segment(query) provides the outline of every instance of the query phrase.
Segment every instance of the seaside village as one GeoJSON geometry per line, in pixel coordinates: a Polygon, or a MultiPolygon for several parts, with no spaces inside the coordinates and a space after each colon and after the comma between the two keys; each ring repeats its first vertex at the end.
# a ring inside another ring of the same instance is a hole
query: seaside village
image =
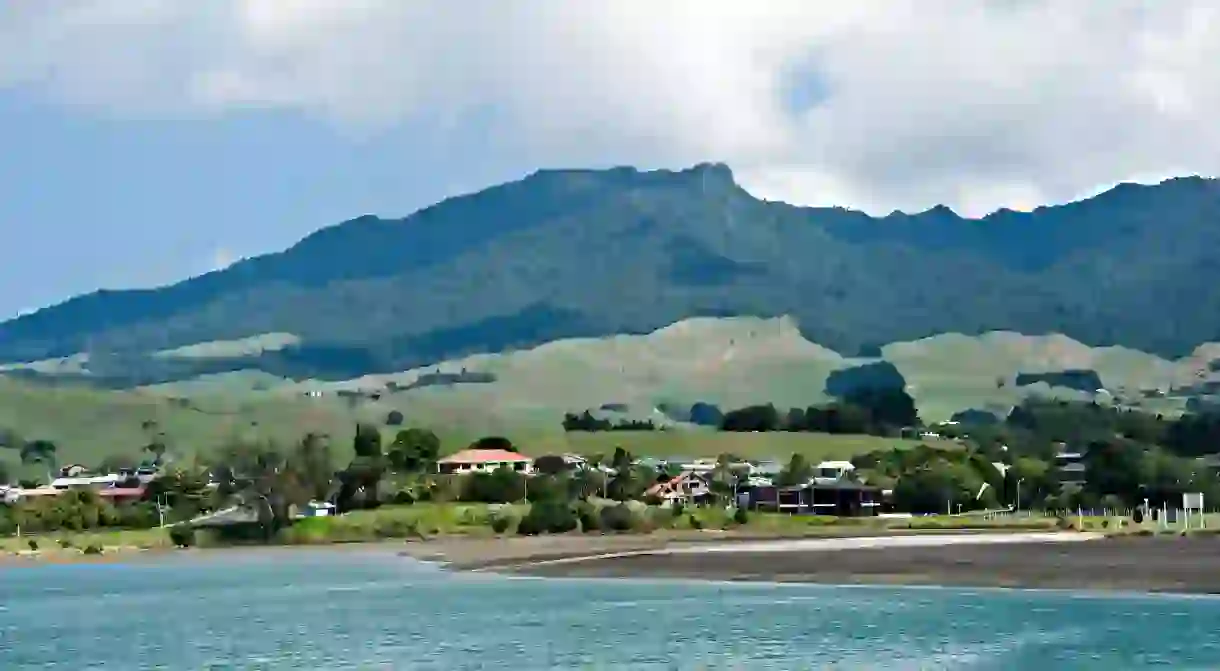
{"type": "MultiPolygon", "coordinates": [[[[776,486],[774,479],[784,467],[777,459],[727,464],[737,476],[734,498],[738,506],[757,510],[842,516],[869,516],[883,514],[888,510],[889,491],[858,482],[851,477],[854,467],[850,461],[834,460],[817,463],[808,482],[792,486],[776,486]]],[[[159,469],[152,464],[105,474],[90,473],[83,465],[71,464],[60,468],[57,476],[44,486],[27,488],[0,484],[0,502],[11,505],[23,500],[61,495],[71,490],[90,489],[115,504],[143,500],[149,483],[159,477],[159,469]]],[[[713,500],[711,483],[719,462],[715,459],[694,459],[676,457],[667,459],[645,458],[633,460],[635,465],[648,466],[658,472],[676,474],[651,485],[644,494],[664,506],[705,504],[713,500]]],[[[491,473],[503,467],[529,477],[538,473],[538,464],[544,459],[561,460],[565,469],[571,472],[598,470],[611,477],[616,473],[612,467],[590,464],[584,457],[574,454],[552,455],[536,459],[511,450],[470,448],[440,459],[436,470],[441,474],[491,473]]],[[[335,513],[333,502],[315,501],[296,513],[297,517],[327,516],[335,513]]]]}

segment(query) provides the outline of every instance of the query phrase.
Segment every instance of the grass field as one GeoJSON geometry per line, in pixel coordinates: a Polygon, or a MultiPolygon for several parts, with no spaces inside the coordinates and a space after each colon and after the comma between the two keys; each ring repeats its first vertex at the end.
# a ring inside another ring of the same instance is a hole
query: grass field
{"type": "MultiPolygon", "coordinates": [[[[13,430],[28,439],[48,439],[59,445],[59,461],[93,463],[111,454],[135,454],[149,439],[142,425],[153,420],[166,435],[172,453],[180,458],[207,453],[233,440],[267,440],[288,443],[311,431],[329,434],[337,444],[346,445],[358,421],[381,424],[392,409],[404,413],[408,425],[431,428],[441,436],[445,451],[454,451],[485,435],[505,435],[531,453],[609,453],[617,443],[637,454],[652,456],[712,456],[726,451],[754,458],[785,458],[798,451],[812,458],[844,457],[900,441],[806,435],[715,435],[702,431],[675,431],[658,434],[564,434],[558,426],[563,413],[615,403],[629,407],[622,415],[672,424],[657,408],[706,401],[728,408],[763,402],[802,407],[827,401],[825,381],[832,372],[880,360],[845,357],[805,339],[792,319],[689,319],[648,334],[559,341],[517,352],[478,355],[391,375],[377,375],[344,382],[292,381],[247,371],[139,390],[107,391],[67,385],[50,387],[0,376],[0,428],[13,430]],[[430,386],[390,393],[386,384],[410,385],[429,373],[464,371],[494,374],[496,382],[430,386]],[[350,403],[335,393],[354,388],[382,391],[381,399],[350,403]],[[302,396],[307,389],[327,392],[321,399],[302,396]]],[[[1031,393],[1086,399],[1087,394],[1041,384],[1018,388],[1011,383],[1017,372],[1046,372],[1080,368],[1096,370],[1107,387],[1145,389],[1195,383],[1213,348],[1201,347],[1198,354],[1174,362],[1124,348],[1092,348],[1065,337],[996,332],[975,336],[948,334],[882,347],[881,356],[901,371],[925,421],[937,421],[969,407],[1004,412],[1031,393]]],[[[189,359],[283,345],[284,339],[267,338],[190,346],[163,355],[189,359]]],[[[1173,412],[1183,399],[1158,399],[1157,412],[1173,412]]],[[[12,467],[17,453],[0,448],[0,459],[12,467]]]]}
{"type": "MultiPolygon", "coordinates": [[[[640,526],[633,533],[690,532],[704,530],[731,530],[757,537],[827,537],[847,534],[968,530],[990,531],[1055,530],[1056,520],[1049,518],[1004,518],[989,520],[972,517],[932,516],[909,519],[891,519],[875,517],[841,517],[751,512],[744,526],[737,523],[730,511],[718,506],[686,507],[680,516],[666,509],[641,507],[633,509],[640,526]]],[[[420,503],[407,506],[386,506],[376,510],[358,511],[336,517],[302,520],[283,532],[274,540],[277,544],[314,545],[424,539],[455,536],[490,537],[515,534],[515,525],[529,510],[529,505],[445,504],[420,503]],[[492,526],[493,518],[507,516],[515,521],[499,535],[492,526]]],[[[32,540],[39,555],[47,558],[79,556],[82,549],[93,545],[107,552],[118,550],[165,550],[174,546],[166,529],[60,532],[32,535],[0,537],[0,553],[30,554],[32,540]]],[[[208,546],[206,534],[200,534],[199,541],[208,546]]]]}
{"type": "Polygon", "coordinates": [[[569,452],[585,455],[610,455],[618,445],[638,456],[663,457],[715,457],[721,454],[731,454],[748,459],[785,461],[797,452],[811,461],[846,459],[875,450],[915,446],[918,441],[868,436],[807,433],[733,433],[690,430],[653,432],[605,432],[593,433],[573,432],[544,439],[521,447],[529,452],[542,454],[569,452]]]}

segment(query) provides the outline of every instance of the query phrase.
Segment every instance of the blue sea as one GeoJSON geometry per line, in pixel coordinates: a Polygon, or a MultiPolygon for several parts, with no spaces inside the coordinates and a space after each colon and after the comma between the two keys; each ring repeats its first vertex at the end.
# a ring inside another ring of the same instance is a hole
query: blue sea
{"type": "Polygon", "coordinates": [[[0,668],[5,671],[191,669],[448,669],[780,669],[1038,669],[1220,669],[1220,598],[1081,594],[1045,591],[843,587],[618,580],[554,580],[451,573],[430,565],[378,552],[300,551],[201,555],[127,564],[44,565],[0,568],[0,668]]]}

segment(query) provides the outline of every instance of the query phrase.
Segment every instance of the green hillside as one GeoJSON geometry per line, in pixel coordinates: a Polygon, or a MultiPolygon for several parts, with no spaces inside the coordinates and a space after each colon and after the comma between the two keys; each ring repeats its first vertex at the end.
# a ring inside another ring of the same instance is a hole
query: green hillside
{"type": "Polygon", "coordinates": [[[1220,180],[1178,178],[1153,186],[1123,184],[1088,200],[1021,213],[1003,210],[979,220],[962,218],[947,208],[876,218],[841,208],[801,208],[757,199],[738,185],[727,165],[704,164],[683,171],[551,170],[436,204],[400,220],[364,216],[318,231],[285,251],[243,260],[228,268],[159,289],[95,292],[0,324],[0,363],[46,361],[55,374],[87,369],[93,380],[124,388],[254,368],[281,377],[339,380],[406,369],[476,353],[531,347],[565,338],[648,332],[694,316],[794,315],[806,337],[844,354],[875,354],[877,346],[942,333],[978,334],[998,330],[1064,334],[1090,345],[1120,345],[1176,359],[1220,332],[1220,264],[1212,257],[1220,244],[1220,180]]]}
{"type": "MultiPolygon", "coordinates": [[[[107,391],[63,383],[51,386],[0,376],[0,427],[60,444],[60,460],[93,462],[108,454],[136,452],[148,439],[143,424],[151,419],[168,436],[171,450],[181,456],[204,453],[235,437],[291,441],[308,431],[320,431],[346,442],[358,420],[382,424],[392,410],[402,411],[407,423],[437,430],[449,451],[484,435],[506,435],[530,452],[606,452],[618,442],[640,454],[710,456],[726,450],[759,457],[781,457],[798,450],[813,456],[846,456],[879,440],[797,434],[721,435],[684,424],[674,411],[701,401],[727,409],[770,401],[783,408],[828,402],[827,378],[880,361],[890,362],[903,375],[925,421],[945,420],[961,410],[980,409],[1003,413],[1029,394],[1093,399],[1173,413],[1215,379],[1209,365],[1217,347],[1204,344],[1190,357],[1172,361],[1124,348],[1091,348],[1061,335],[1031,336],[1001,331],[973,337],[953,334],[882,346],[880,358],[846,357],[805,339],[793,318],[702,318],[685,320],[646,335],[557,341],[522,351],[466,357],[390,375],[366,376],[342,382],[293,381],[256,371],[237,372],[126,391],[107,391]],[[610,415],[651,420],[675,430],[657,433],[564,434],[559,424],[564,412],[603,408],[610,415]],[[1018,386],[1019,376],[1066,371],[1091,370],[1107,391],[1103,394],[1038,382],[1018,386]]],[[[196,355],[232,346],[223,342],[193,349],[196,355]]]]}

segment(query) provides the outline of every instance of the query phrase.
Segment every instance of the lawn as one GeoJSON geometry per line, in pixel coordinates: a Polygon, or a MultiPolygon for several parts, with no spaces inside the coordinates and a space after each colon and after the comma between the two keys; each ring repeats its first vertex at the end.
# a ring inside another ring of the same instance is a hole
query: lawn
{"type": "MultiPolygon", "coordinates": [[[[57,462],[94,464],[111,455],[138,456],[150,437],[144,423],[155,422],[154,430],[164,432],[171,454],[180,461],[207,454],[234,440],[274,441],[282,445],[294,443],[309,431],[328,434],[334,442],[337,463],[346,463],[350,455],[348,448],[357,421],[378,424],[388,444],[397,430],[410,426],[431,428],[441,437],[443,454],[459,451],[482,436],[505,436],[530,456],[558,453],[611,454],[618,445],[639,456],[713,457],[726,452],[747,458],[785,460],[798,451],[811,460],[846,458],[872,450],[914,445],[912,441],[861,436],[775,433],[721,433],[700,429],[647,432],[564,433],[551,411],[526,412],[515,406],[459,404],[425,395],[406,398],[398,395],[352,404],[340,398],[307,399],[296,395],[243,393],[203,395],[186,399],[133,391],[106,391],[70,385],[53,386],[35,385],[0,377],[0,429],[11,429],[26,439],[49,439],[58,445],[57,462]],[[407,419],[404,427],[384,426],[389,411],[400,410],[407,419]]],[[[17,450],[0,448],[0,458],[14,474],[45,477],[45,466],[18,467],[17,450]]]]}

